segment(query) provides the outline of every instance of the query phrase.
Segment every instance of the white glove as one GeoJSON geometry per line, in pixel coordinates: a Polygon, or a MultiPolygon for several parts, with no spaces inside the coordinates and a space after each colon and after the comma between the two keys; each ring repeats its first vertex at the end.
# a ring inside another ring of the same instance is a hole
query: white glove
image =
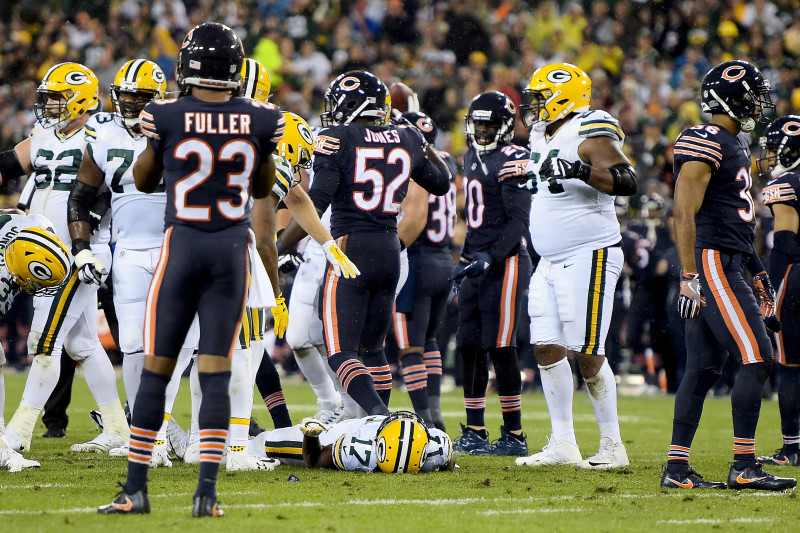
{"type": "Polygon", "coordinates": [[[328,429],[323,423],[318,420],[314,418],[304,418],[301,423],[300,429],[303,435],[310,437],[317,437],[324,431],[328,429]]]}
{"type": "Polygon", "coordinates": [[[75,257],[75,263],[80,281],[87,284],[95,284],[101,287],[106,287],[102,279],[108,272],[99,259],[95,257],[90,249],[83,249],[75,257]]]}
{"type": "Polygon", "coordinates": [[[349,259],[339,247],[333,239],[331,239],[322,245],[327,261],[331,264],[336,276],[344,275],[345,278],[354,278],[360,274],[359,269],[349,259]]]}

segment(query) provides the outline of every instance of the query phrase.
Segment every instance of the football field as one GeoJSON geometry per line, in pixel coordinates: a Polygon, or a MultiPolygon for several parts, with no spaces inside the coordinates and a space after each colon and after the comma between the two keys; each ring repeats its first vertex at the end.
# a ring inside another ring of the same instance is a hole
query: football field
{"type": "MultiPolygon", "coordinates": [[[[126,473],[126,459],[69,452],[69,444],[89,440],[98,433],[87,412],[95,406],[83,377],[76,377],[66,439],[43,439],[44,427],[39,421],[28,457],[40,461],[43,467],[13,474],[0,469],[0,529],[4,532],[122,531],[162,533],[184,531],[199,526],[217,531],[302,532],[308,531],[357,532],[456,531],[460,532],[583,531],[751,530],[792,531],[800,524],[800,505],[794,492],[666,491],[658,487],[671,434],[672,397],[621,397],[619,405],[622,434],[632,464],[627,470],[606,472],[581,471],[571,467],[515,468],[512,458],[457,457],[460,468],[453,472],[407,475],[349,473],[282,466],[271,472],[219,472],[219,500],[227,515],[220,519],[192,519],[191,504],[198,468],[175,460],[173,468],[150,470],[151,515],[99,516],[95,508],[113,500],[126,473]],[[287,481],[293,473],[300,481],[287,481]]],[[[709,479],[726,480],[733,445],[729,398],[708,400],[693,449],[692,465],[709,479]]],[[[531,453],[543,447],[550,429],[544,398],[539,394],[523,395],[523,424],[531,453]]],[[[576,393],[575,414],[576,431],[583,456],[595,454],[599,437],[591,406],[585,393],[576,393]]],[[[770,454],[781,444],[777,402],[765,400],[757,438],[758,454],[770,454]]],[[[295,424],[317,411],[311,389],[304,383],[284,383],[285,395],[295,424]]],[[[442,397],[442,406],[449,432],[454,439],[460,435],[459,422],[464,422],[463,399],[458,388],[442,397]]],[[[7,401],[5,416],[9,420],[20,398],[26,374],[6,374],[7,401]]],[[[487,423],[492,439],[499,437],[500,411],[497,395],[487,397],[487,423]]],[[[185,379],[173,415],[186,428],[189,420],[188,383],[185,379]]],[[[411,408],[406,392],[395,390],[392,396],[392,409],[411,408]]],[[[272,428],[265,406],[257,405],[253,414],[262,426],[272,428]]],[[[777,475],[798,475],[800,468],[772,468],[777,475]]]]}

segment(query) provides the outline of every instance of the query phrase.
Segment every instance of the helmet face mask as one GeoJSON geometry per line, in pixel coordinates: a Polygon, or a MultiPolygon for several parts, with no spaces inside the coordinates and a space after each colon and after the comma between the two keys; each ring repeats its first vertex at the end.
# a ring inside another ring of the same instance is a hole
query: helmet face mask
{"type": "Polygon", "coordinates": [[[289,162],[295,173],[301,168],[310,168],[311,164],[311,159],[314,149],[314,138],[310,127],[306,121],[300,116],[290,112],[284,112],[283,114],[286,124],[283,137],[279,143],[276,150],[278,154],[289,162]]]}
{"type": "Polygon", "coordinates": [[[427,456],[428,432],[421,418],[413,412],[405,411],[397,411],[386,418],[379,428],[376,437],[376,457],[379,469],[387,473],[415,473],[420,471],[427,456]]]}
{"type": "Polygon", "coordinates": [[[516,107],[508,96],[497,91],[490,91],[477,95],[471,103],[465,119],[465,132],[468,140],[474,149],[480,153],[488,153],[493,151],[503,144],[510,142],[513,136],[516,117],[516,107]]]}
{"type": "Polygon", "coordinates": [[[110,88],[111,99],[118,117],[125,128],[135,136],[141,135],[139,114],[150,101],[164,97],[166,88],[166,78],[160,67],[152,61],[139,59],[130,61],[123,65],[117,73],[114,82],[110,88]]]}
{"type": "Polygon", "coordinates": [[[207,22],[194,27],[186,34],[178,54],[177,67],[177,83],[183,93],[187,94],[191,86],[215,90],[228,90],[238,94],[241,83],[241,71],[244,58],[244,50],[240,38],[230,27],[215,22],[207,22]]]}
{"type": "Polygon", "coordinates": [[[525,127],[531,127],[541,121],[549,124],[561,119],[574,112],[582,112],[588,110],[591,100],[591,81],[587,74],[577,66],[567,63],[554,63],[537,69],[531,76],[528,86],[523,92],[520,108],[521,118],[525,127]]]}
{"type": "Polygon", "coordinates": [[[49,296],[57,293],[60,288],[68,278],[70,274],[71,259],[66,247],[60,239],[52,233],[46,230],[34,227],[21,230],[5,249],[4,254],[5,263],[8,269],[21,289],[32,294],[49,296]]]}
{"type": "Polygon", "coordinates": [[[800,164],[800,115],[786,115],[777,119],[769,125],[763,137],[759,140],[760,152],[757,164],[759,174],[767,178],[775,178],[788,171],[796,169],[800,164]]]}
{"type": "Polygon", "coordinates": [[[37,120],[42,127],[49,128],[53,127],[60,131],[66,127],[69,123],[95,108],[98,104],[98,79],[90,69],[78,63],[69,63],[56,64],[48,70],[37,89],[38,97],[34,109],[37,120]]]}
{"type": "Polygon", "coordinates": [[[704,77],[701,87],[701,108],[706,112],[713,114],[725,114],[740,123],[742,132],[752,132],[757,122],[769,122],[775,110],[775,104],[772,102],[769,83],[755,66],[745,61],[735,60],[725,62],[712,68],[704,77]]]}
{"type": "Polygon", "coordinates": [[[383,125],[387,123],[391,113],[391,99],[388,89],[384,83],[371,73],[364,71],[350,71],[339,76],[332,82],[326,92],[324,99],[324,111],[321,116],[322,125],[326,127],[336,124],[348,124],[358,119],[372,121],[376,125],[383,125]]]}

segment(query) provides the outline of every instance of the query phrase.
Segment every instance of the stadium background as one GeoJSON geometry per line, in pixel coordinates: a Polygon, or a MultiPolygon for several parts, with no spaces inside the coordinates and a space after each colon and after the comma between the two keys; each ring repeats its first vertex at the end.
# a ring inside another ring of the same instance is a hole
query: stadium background
{"type": "MultiPolygon", "coordinates": [[[[800,109],[800,74],[796,64],[800,49],[800,3],[796,0],[710,0],[525,2],[521,0],[291,0],[51,1],[35,3],[1,2],[0,11],[0,150],[10,149],[28,134],[35,120],[33,110],[38,82],[49,67],[63,61],[80,61],[98,74],[104,109],[111,109],[107,91],[119,67],[129,59],[143,57],[156,61],[170,78],[170,90],[175,90],[174,73],[178,46],[188,28],[207,20],[224,22],[241,34],[247,55],[263,63],[271,73],[273,102],[318,126],[324,90],[335,75],[353,69],[369,69],[388,84],[402,80],[418,93],[422,109],[433,118],[440,130],[437,146],[461,158],[464,152],[463,117],[471,98],[485,90],[501,90],[519,104],[521,92],[534,69],[552,62],[570,61],[588,72],[593,82],[592,108],[607,110],[619,120],[627,136],[624,148],[640,176],[639,194],[618,206],[626,233],[626,278],[621,285],[609,347],[610,361],[635,372],[665,365],[669,378],[648,385],[673,390],[677,386],[682,350],[671,291],[679,274],[668,229],[673,184],[672,143],[682,129],[706,120],[698,105],[701,78],[711,66],[728,59],[745,59],[758,65],[771,84],[778,116],[800,109]]],[[[0,337],[12,366],[23,368],[30,363],[24,346],[30,317],[30,299],[21,298],[0,324],[0,337]]],[[[759,201],[758,251],[766,257],[770,241],[770,212],[759,201]]],[[[2,184],[2,206],[14,206],[23,181],[2,184]]],[[[291,373],[291,352],[280,344],[273,355],[291,373]]],[[[524,354],[528,386],[535,384],[531,355],[524,354]]],[[[528,135],[518,119],[515,141],[524,146],[528,135]]],[[[446,359],[452,373],[457,362],[451,350],[446,359]]],[[[762,181],[754,179],[754,197],[758,201],[762,181]]],[[[718,383],[717,392],[724,394],[729,374],[718,383]]],[[[442,336],[452,333],[452,314],[442,336]]],[[[757,158],[757,129],[751,140],[757,158]]]]}

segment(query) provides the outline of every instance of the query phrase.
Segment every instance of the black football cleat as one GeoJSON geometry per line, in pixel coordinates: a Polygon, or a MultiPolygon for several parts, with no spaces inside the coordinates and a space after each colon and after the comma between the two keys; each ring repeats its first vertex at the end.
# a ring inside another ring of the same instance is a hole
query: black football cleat
{"type": "Polygon", "coordinates": [[[796,487],[796,479],[792,478],[784,478],[775,476],[763,470],[761,463],[757,461],[753,461],[745,469],[737,470],[732,464],[728,479],[728,486],[733,489],[740,490],[745,489],[779,491],[796,487]]]}
{"type": "Polygon", "coordinates": [[[221,517],[225,515],[224,511],[219,507],[216,498],[205,496],[194,496],[192,510],[192,517],[221,517]]]}
{"type": "Polygon", "coordinates": [[[764,456],[758,457],[758,461],[765,465],[788,466],[800,466],[800,453],[796,452],[785,452],[783,448],[776,450],[775,454],[771,456],[764,456]]]}
{"type": "Polygon", "coordinates": [[[45,438],[62,438],[66,437],[66,432],[64,428],[51,428],[46,431],[42,436],[45,438]]]}
{"type": "Polygon", "coordinates": [[[123,489],[112,503],[98,507],[98,513],[103,514],[149,514],[151,509],[149,499],[146,492],[142,490],[132,494],[127,494],[123,489]]]}
{"type": "Polygon", "coordinates": [[[512,456],[519,457],[528,455],[527,441],[525,437],[521,440],[507,432],[504,426],[500,426],[501,437],[486,448],[479,448],[471,451],[469,455],[496,456],[512,456]]]}
{"type": "Polygon", "coordinates": [[[727,484],[723,482],[707,481],[689,465],[683,470],[676,474],[670,474],[666,468],[662,476],[660,485],[662,488],[679,489],[710,489],[723,490],[727,488],[727,484]]]}
{"type": "Polygon", "coordinates": [[[457,453],[469,453],[475,450],[482,449],[488,449],[491,445],[488,438],[482,438],[472,429],[461,424],[462,436],[453,442],[453,451],[457,453]]]}

